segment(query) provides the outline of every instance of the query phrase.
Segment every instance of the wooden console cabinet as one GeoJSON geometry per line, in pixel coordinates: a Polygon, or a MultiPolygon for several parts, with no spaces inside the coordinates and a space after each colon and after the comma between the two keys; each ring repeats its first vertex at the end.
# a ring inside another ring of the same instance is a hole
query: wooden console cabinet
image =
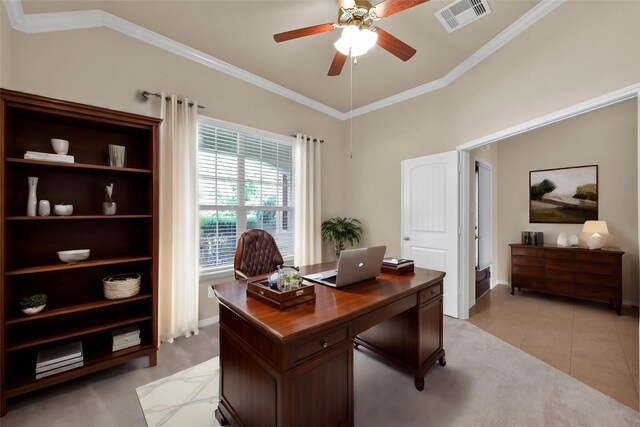
{"type": "Polygon", "coordinates": [[[523,288],[585,299],[607,302],[614,306],[618,315],[621,315],[622,293],[622,251],[603,249],[592,250],[585,248],[546,246],[535,246],[516,244],[510,244],[511,250],[511,295],[515,288],[523,288]]]}
{"type": "Polygon", "coordinates": [[[156,365],[157,343],[158,202],[158,159],[157,144],[159,119],[131,114],[2,89],[0,95],[0,410],[4,416],[7,399],[144,356],[148,357],[150,365],[156,365]],[[83,366],[39,379],[35,375],[38,351],[81,340],[83,351],[83,366]],[[121,299],[106,299],[103,294],[103,278],[112,274],[137,273],[142,277],[138,295],[121,299]],[[50,138],[69,140],[69,154],[74,156],[75,164],[23,159],[26,151],[53,153],[50,138]],[[50,216],[27,216],[28,177],[38,177],[37,200],[49,200],[52,212],[50,216]],[[112,352],[112,331],[135,324],[140,331],[140,345],[112,352]],[[22,314],[19,303],[22,298],[39,293],[47,294],[47,306],[40,313],[29,316],[22,314]],[[118,168],[108,166],[107,155],[109,143],[126,147],[126,167],[118,168]],[[90,249],[90,257],[84,261],[67,264],[58,259],[57,250],[90,249]],[[102,212],[105,188],[110,183],[114,184],[113,200],[117,203],[117,214],[106,216],[102,212]],[[54,204],[73,204],[72,216],[54,216],[54,204]]]}

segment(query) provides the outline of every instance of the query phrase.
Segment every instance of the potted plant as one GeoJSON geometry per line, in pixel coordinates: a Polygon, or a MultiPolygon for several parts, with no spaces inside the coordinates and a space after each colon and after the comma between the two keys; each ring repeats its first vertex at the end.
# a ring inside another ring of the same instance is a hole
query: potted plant
{"type": "Polygon", "coordinates": [[[345,242],[349,242],[350,246],[359,242],[363,231],[360,225],[359,219],[335,217],[322,222],[321,227],[321,236],[323,240],[332,241],[334,245],[336,256],[339,256],[341,251],[345,248],[345,242]]]}
{"type": "Polygon", "coordinates": [[[38,294],[27,297],[20,299],[20,305],[22,310],[24,314],[30,315],[38,313],[43,310],[47,302],[47,298],[45,294],[38,294]]]}

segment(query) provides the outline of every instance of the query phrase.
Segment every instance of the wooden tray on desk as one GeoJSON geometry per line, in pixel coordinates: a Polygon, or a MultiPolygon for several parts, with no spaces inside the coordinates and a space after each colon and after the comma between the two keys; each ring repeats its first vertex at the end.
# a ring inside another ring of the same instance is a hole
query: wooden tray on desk
{"type": "Polygon", "coordinates": [[[303,281],[302,286],[298,289],[287,291],[280,291],[270,288],[268,280],[261,280],[247,283],[247,296],[255,299],[266,304],[279,309],[283,309],[306,302],[311,301],[315,302],[316,296],[315,291],[315,287],[311,282],[303,281]]]}

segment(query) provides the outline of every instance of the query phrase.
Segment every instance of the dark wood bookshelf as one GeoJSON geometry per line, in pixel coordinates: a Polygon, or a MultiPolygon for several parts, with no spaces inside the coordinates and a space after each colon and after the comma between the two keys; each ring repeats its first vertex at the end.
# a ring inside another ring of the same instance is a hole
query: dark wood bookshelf
{"type": "Polygon", "coordinates": [[[0,89],[0,301],[0,416],[7,412],[7,399],[145,356],[152,367],[157,363],[158,247],[158,147],[159,119],[8,90],[0,89]],[[35,371],[38,351],[78,340],[82,341],[84,366],[36,380],[35,371]],[[102,279],[108,275],[138,272],[141,277],[140,293],[132,297],[114,300],[104,299],[102,279]],[[76,164],[24,159],[26,151],[53,153],[50,138],[69,140],[69,152],[76,164]],[[141,345],[112,353],[112,330],[129,325],[137,325],[140,330],[141,345]],[[28,193],[27,177],[38,177],[37,199],[50,200],[52,216],[26,216],[28,193]],[[19,306],[20,299],[37,293],[46,293],[48,301],[43,311],[31,316],[23,315],[19,306]],[[92,250],[88,260],[75,263],[64,263],[58,260],[57,251],[84,248],[92,250]],[[108,144],[125,146],[127,167],[119,168],[108,166],[108,144]],[[114,183],[114,200],[117,204],[117,214],[112,216],[101,215],[105,184],[114,183]],[[53,205],[63,203],[74,205],[74,214],[70,216],[53,216],[53,205]]]}

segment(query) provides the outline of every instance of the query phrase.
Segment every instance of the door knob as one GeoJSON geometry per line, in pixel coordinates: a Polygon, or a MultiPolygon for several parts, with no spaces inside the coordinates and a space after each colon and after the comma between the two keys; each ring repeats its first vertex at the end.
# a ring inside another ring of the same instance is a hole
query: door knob
{"type": "Polygon", "coordinates": [[[405,241],[409,241],[410,239],[410,237],[406,236],[404,236],[403,239],[405,241]]]}

